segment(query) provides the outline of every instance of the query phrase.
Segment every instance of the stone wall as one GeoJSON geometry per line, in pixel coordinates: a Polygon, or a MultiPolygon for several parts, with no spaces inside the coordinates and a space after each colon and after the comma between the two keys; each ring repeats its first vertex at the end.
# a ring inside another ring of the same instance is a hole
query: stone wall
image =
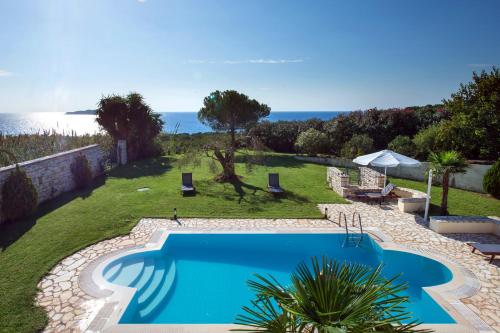
{"type": "MultiPolygon", "coordinates": [[[[38,193],[39,203],[55,197],[64,192],[72,190],[75,186],[70,168],[74,158],[80,154],[86,156],[89,162],[94,177],[103,173],[106,156],[105,152],[97,145],[91,145],[86,147],[76,149],[32,160],[19,163],[19,167],[24,170],[31,179],[38,193]]],[[[0,168],[0,190],[11,172],[15,169],[15,165],[0,168]]],[[[1,190],[0,192],[0,203],[1,201],[1,190]]]]}
{"type": "Polygon", "coordinates": [[[359,168],[360,172],[360,185],[363,187],[384,187],[384,178],[385,178],[384,174],[374,169],[367,167],[361,167],[359,168]]]}

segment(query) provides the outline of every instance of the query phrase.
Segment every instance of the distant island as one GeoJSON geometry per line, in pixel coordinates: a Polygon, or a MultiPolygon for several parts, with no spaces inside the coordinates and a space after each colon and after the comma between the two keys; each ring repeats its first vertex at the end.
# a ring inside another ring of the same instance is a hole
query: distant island
{"type": "Polygon", "coordinates": [[[96,110],[88,109],[89,110],[85,110],[73,111],[65,112],[66,115],[94,115],[96,114],[96,110]]]}

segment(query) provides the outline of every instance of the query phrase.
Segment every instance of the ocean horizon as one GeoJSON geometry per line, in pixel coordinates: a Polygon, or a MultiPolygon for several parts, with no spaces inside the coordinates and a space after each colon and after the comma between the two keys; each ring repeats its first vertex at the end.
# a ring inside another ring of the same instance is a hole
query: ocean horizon
{"type": "MultiPolygon", "coordinates": [[[[67,114],[64,112],[35,112],[31,113],[0,113],[0,134],[8,135],[29,134],[39,133],[45,131],[54,131],[67,134],[74,133],[78,135],[89,134],[94,134],[99,132],[99,127],[95,121],[95,115],[79,114],[67,114]]],[[[158,112],[165,123],[162,131],[171,133],[178,127],[177,133],[186,133],[190,134],[197,133],[211,132],[212,130],[197,120],[197,111],[175,111],[171,112],[158,112]]],[[[281,121],[301,121],[315,118],[323,120],[329,120],[349,111],[273,111],[268,117],[264,119],[272,122],[281,121]]]]}

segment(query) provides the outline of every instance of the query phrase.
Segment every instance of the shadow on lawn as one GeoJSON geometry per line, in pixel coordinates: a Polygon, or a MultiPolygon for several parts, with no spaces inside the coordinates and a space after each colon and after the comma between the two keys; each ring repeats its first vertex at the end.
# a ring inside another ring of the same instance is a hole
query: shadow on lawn
{"type": "Polygon", "coordinates": [[[160,157],[152,158],[138,161],[134,161],[130,163],[125,166],[118,167],[112,170],[109,174],[110,177],[131,179],[148,176],[159,176],[172,169],[173,158],[162,156],[160,157]]]}
{"type": "MultiPolygon", "coordinates": [[[[265,154],[262,158],[257,158],[253,160],[253,164],[258,165],[269,167],[281,167],[296,168],[303,167],[306,162],[296,159],[291,155],[281,155],[277,154],[269,155],[265,154]]],[[[234,158],[236,163],[246,163],[246,155],[238,155],[234,158]]]]}
{"type": "Polygon", "coordinates": [[[36,212],[32,217],[22,220],[5,222],[0,225],[0,252],[4,251],[33,227],[36,223],[38,219],[65,205],[76,198],[80,198],[84,199],[88,197],[92,194],[93,190],[105,184],[106,179],[104,176],[95,179],[90,187],[86,188],[87,189],[76,190],[64,193],[54,198],[39,205],[36,212]]]}

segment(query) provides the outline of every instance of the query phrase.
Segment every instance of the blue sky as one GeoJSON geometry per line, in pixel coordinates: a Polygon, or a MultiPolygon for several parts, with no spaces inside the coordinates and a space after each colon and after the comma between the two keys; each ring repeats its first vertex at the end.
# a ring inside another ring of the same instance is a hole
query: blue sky
{"type": "Polygon", "coordinates": [[[243,0],[2,0],[0,4],[0,112],[65,111],[93,108],[103,94],[139,91],[156,111],[197,111],[204,97],[214,90],[236,89],[269,105],[274,110],[348,110],[438,103],[457,89],[460,82],[469,81],[473,70],[479,71],[500,64],[500,1],[422,0],[418,1],[360,0],[339,1],[243,0]]]}

